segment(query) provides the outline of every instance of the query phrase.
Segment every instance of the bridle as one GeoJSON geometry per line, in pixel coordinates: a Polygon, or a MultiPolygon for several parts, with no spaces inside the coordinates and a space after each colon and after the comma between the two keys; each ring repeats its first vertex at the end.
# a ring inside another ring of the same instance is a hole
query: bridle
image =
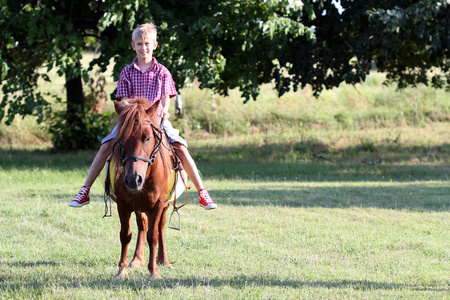
{"type": "MultiPolygon", "coordinates": [[[[109,211],[111,212],[111,200],[110,189],[106,186],[110,186],[109,167],[109,163],[112,155],[116,156],[119,160],[119,162],[123,167],[129,159],[135,161],[141,160],[152,165],[155,163],[157,154],[160,150],[162,145],[174,155],[175,159],[173,169],[175,172],[175,178],[174,187],[176,191],[177,172],[181,171],[182,168],[177,155],[171,144],[165,145],[163,142],[163,133],[168,140],[167,134],[162,125],[163,119],[161,119],[160,128],[155,127],[149,118],[144,120],[150,123],[155,141],[154,147],[149,158],[138,156],[129,156],[125,157],[125,147],[119,139],[115,142],[112,148],[112,154],[107,161],[107,170],[105,182],[105,215],[102,217],[111,217],[111,213],[108,215],[107,196],[109,199],[110,204],[109,211]],[[115,149],[118,146],[121,155],[117,155],[115,149]]],[[[187,199],[183,204],[177,207],[176,202],[177,197],[175,193],[173,205],[173,210],[169,220],[169,228],[177,230],[181,230],[181,219],[178,210],[187,204],[189,200],[188,187],[185,180],[181,175],[181,178],[186,189],[187,199]],[[171,226],[173,213],[177,213],[178,217],[178,227],[171,226]]]]}
{"type": "Polygon", "coordinates": [[[162,143],[162,130],[154,126],[151,120],[146,119],[145,121],[150,123],[155,141],[154,147],[148,159],[142,156],[136,156],[134,155],[125,157],[125,148],[122,142],[118,139],[113,146],[112,152],[115,156],[119,158],[119,162],[123,167],[126,163],[126,162],[131,160],[135,162],[141,160],[148,163],[151,165],[155,164],[157,154],[160,150],[160,147],[162,143]],[[119,148],[120,155],[117,155],[115,149],[117,145],[119,148]]]}

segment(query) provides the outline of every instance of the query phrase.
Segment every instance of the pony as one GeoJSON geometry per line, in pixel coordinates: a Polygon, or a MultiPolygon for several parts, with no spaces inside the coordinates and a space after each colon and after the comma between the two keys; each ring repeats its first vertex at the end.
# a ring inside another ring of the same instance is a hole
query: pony
{"type": "Polygon", "coordinates": [[[135,98],[123,103],[117,101],[113,102],[118,116],[118,125],[116,139],[112,151],[115,168],[115,174],[113,183],[116,202],[121,225],[120,234],[121,250],[118,277],[128,277],[127,267],[145,266],[144,251],[146,237],[148,242],[150,251],[148,267],[151,276],[156,278],[160,277],[157,271],[157,263],[171,267],[165,247],[164,230],[166,219],[166,212],[171,202],[165,200],[168,193],[170,179],[172,175],[172,164],[166,136],[156,115],[160,101],[155,102],[152,106],[146,98],[135,98]],[[135,212],[138,229],[136,249],[132,260],[128,266],[127,257],[128,247],[132,237],[130,226],[131,212],[135,212]],[[158,253],[155,252],[158,243],[158,253]]]}

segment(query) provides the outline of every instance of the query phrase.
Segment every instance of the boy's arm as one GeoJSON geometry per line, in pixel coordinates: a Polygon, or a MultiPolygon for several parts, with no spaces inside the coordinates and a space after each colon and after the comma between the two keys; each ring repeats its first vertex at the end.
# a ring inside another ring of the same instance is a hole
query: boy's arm
{"type": "Polygon", "coordinates": [[[162,117],[165,119],[169,119],[170,115],[169,111],[170,103],[170,97],[167,95],[163,95],[161,98],[161,104],[163,109],[162,112],[162,117]]]}

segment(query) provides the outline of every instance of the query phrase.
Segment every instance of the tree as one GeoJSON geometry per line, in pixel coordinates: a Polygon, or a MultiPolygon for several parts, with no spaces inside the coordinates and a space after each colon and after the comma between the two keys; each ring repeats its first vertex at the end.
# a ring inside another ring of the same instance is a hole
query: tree
{"type": "Polygon", "coordinates": [[[58,0],[20,2],[9,0],[0,0],[2,5],[0,27],[2,41],[0,45],[0,63],[3,97],[0,107],[0,120],[5,118],[8,125],[16,116],[37,115],[39,123],[50,108],[50,95],[37,92],[38,79],[51,80],[41,69],[49,70],[56,68],[59,76],[65,76],[67,95],[67,113],[62,122],[56,123],[69,131],[66,139],[78,137],[80,142],[70,143],[68,147],[76,149],[85,146],[83,135],[87,128],[84,103],[83,84],[88,81],[87,70],[83,68],[80,62],[84,52],[91,47],[99,47],[102,55],[90,63],[90,69],[97,65],[104,71],[113,57],[115,62],[113,78],[118,79],[120,70],[134,58],[130,45],[131,32],[136,24],[151,21],[161,25],[159,40],[161,47],[158,57],[172,72],[178,87],[182,87],[187,78],[198,78],[203,87],[210,87],[224,93],[230,88],[239,86],[245,97],[256,97],[259,84],[270,81],[274,55],[280,46],[271,43],[274,37],[288,33],[295,37],[306,33],[312,36],[311,30],[288,16],[301,17],[304,7],[297,1],[218,1],[145,1],[123,0],[119,1],[103,0],[58,0]]]}
{"type": "Polygon", "coordinates": [[[314,4],[314,11],[317,18],[303,21],[304,25],[315,28],[315,40],[313,41],[300,37],[294,40],[286,50],[285,54],[280,60],[280,67],[274,73],[280,95],[291,88],[305,87],[307,84],[311,85],[317,96],[323,88],[331,88],[337,86],[342,82],[355,83],[363,81],[374,64],[380,72],[387,72],[387,83],[398,83],[399,88],[421,83],[438,88],[450,88],[449,52],[450,46],[450,9],[448,1],[425,0],[418,1],[412,0],[391,1],[387,0],[370,0],[364,1],[340,0],[343,12],[339,12],[332,0],[314,4]],[[279,72],[285,67],[288,74],[279,72]],[[433,75],[429,76],[430,71],[433,75]]]}
{"type": "MultiPolygon", "coordinates": [[[[4,96],[0,105],[0,119],[6,118],[5,123],[10,124],[16,115],[38,115],[38,122],[42,121],[45,114],[50,112],[50,97],[55,96],[48,93],[42,94],[37,90],[38,79],[51,80],[42,69],[49,71],[55,67],[59,76],[66,78],[67,112],[61,121],[53,124],[62,128],[67,140],[78,137],[63,148],[77,148],[92,147],[93,135],[88,136],[85,114],[85,102],[83,90],[83,81],[88,82],[88,70],[83,68],[80,62],[85,51],[102,43],[112,51],[116,48],[124,48],[130,37],[124,38],[134,25],[136,12],[140,4],[135,1],[110,1],[70,0],[30,1],[26,2],[7,0],[1,0],[2,8],[0,22],[1,37],[0,48],[0,76],[4,96]]],[[[105,69],[106,65],[99,62],[100,66],[105,69]]]]}
{"type": "MultiPolygon", "coordinates": [[[[138,24],[151,21],[160,26],[158,60],[169,68],[179,89],[189,79],[198,78],[202,88],[209,88],[226,95],[231,88],[239,88],[246,101],[258,95],[260,85],[274,80],[280,95],[289,90],[311,85],[316,95],[326,88],[337,86],[342,82],[353,83],[363,81],[373,64],[381,71],[387,72],[389,81],[398,83],[400,87],[422,83],[439,87],[450,86],[448,54],[449,44],[449,5],[447,1],[425,0],[373,0],[363,1],[341,0],[342,13],[336,8],[335,1],[325,0],[296,1],[292,0],[228,0],[192,1],[170,0],[161,1],[129,0],[57,0],[20,2],[11,0],[0,0],[2,7],[0,11],[0,76],[4,96],[0,106],[0,118],[9,124],[16,115],[37,115],[39,122],[50,107],[50,95],[36,92],[37,79],[51,80],[39,70],[57,68],[59,75],[66,77],[67,103],[67,114],[64,118],[65,125],[74,137],[88,131],[84,104],[83,83],[88,81],[87,70],[82,68],[80,61],[85,51],[93,47],[99,48],[101,55],[90,63],[90,69],[98,66],[104,71],[113,57],[114,61],[114,79],[117,80],[121,69],[132,61],[134,54],[130,47],[131,30],[138,24]],[[430,71],[438,71],[430,77],[426,73],[430,71]]],[[[82,147],[78,142],[69,147],[76,149],[82,147]]]]}

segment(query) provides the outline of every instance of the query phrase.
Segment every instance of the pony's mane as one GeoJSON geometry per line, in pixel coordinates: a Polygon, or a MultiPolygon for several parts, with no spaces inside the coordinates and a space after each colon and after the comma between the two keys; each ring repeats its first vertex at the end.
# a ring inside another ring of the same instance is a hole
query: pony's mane
{"type": "MultiPolygon", "coordinates": [[[[137,132],[140,136],[142,132],[143,125],[151,123],[157,127],[159,123],[156,113],[149,118],[146,112],[151,106],[148,100],[144,98],[134,98],[126,101],[127,103],[123,108],[117,120],[118,124],[119,124],[116,139],[122,141],[128,140],[132,134],[137,132]]],[[[162,162],[167,176],[170,176],[171,164],[170,156],[168,154],[161,155],[162,162]]],[[[161,136],[163,145],[160,146],[161,151],[166,152],[167,150],[166,146],[168,142],[164,133],[161,136]]],[[[118,163],[116,167],[120,167],[118,163]]]]}
{"type": "MultiPolygon", "coordinates": [[[[149,118],[146,112],[151,106],[148,100],[141,98],[135,98],[127,100],[128,104],[123,106],[124,107],[121,113],[118,117],[118,122],[119,124],[117,138],[122,141],[126,140],[130,137],[133,132],[141,132],[143,123],[150,119],[149,118]]],[[[152,116],[151,121],[155,123],[156,119],[155,116],[152,116]]]]}

